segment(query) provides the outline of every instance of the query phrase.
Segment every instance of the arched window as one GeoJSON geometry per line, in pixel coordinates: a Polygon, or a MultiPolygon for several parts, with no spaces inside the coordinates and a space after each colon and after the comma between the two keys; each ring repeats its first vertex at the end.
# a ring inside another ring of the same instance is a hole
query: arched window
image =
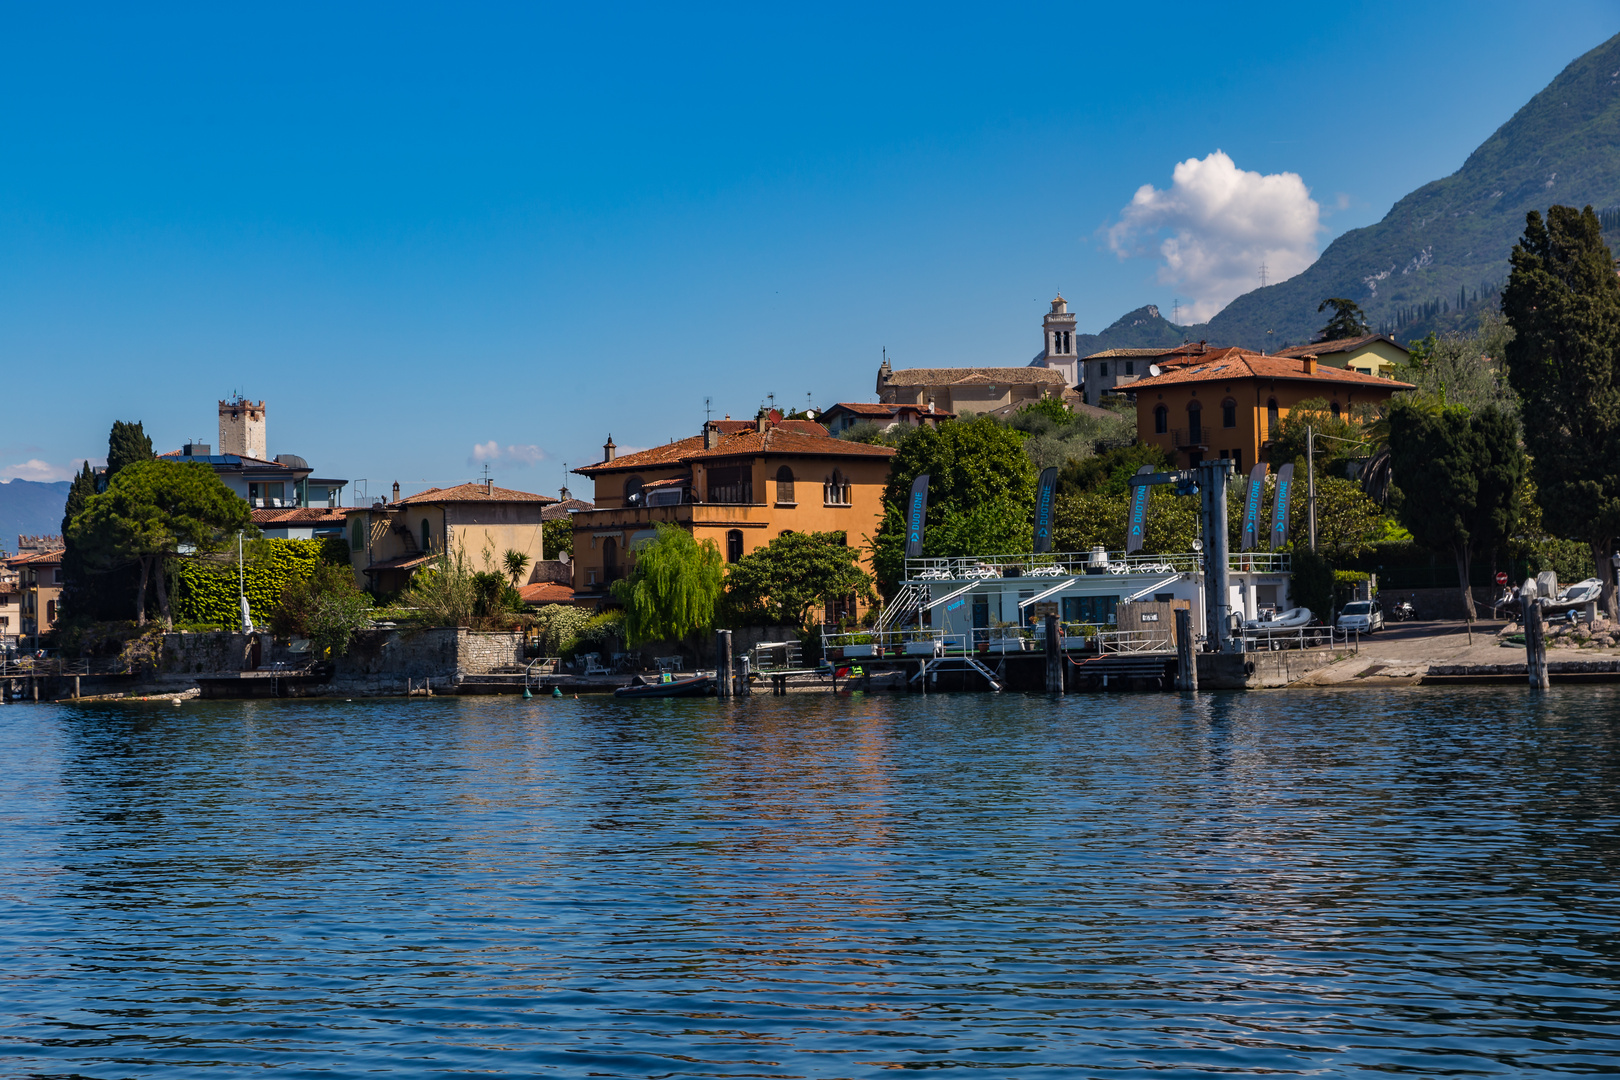
{"type": "Polygon", "coordinates": [[[430,550],[431,542],[431,536],[429,523],[427,519],[423,518],[420,524],[420,531],[421,549],[424,553],[430,550]]]}
{"type": "Polygon", "coordinates": [[[640,503],[643,489],[643,478],[636,474],[630,477],[625,481],[624,492],[624,500],[627,505],[636,505],[640,503]]]}
{"type": "Polygon", "coordinates": [[[1189,445],[1202,443],[1201,403],[1195,400],[1189,403],[1187,407],[1189,445]]]}
{"type": "Polygon", "coordinates": [[[1273,397],[1268,399],[1267,406],[1267,429],[1266,434],[1267,438],[1274,438],[1279,419],[1279,408],[1277,400],[1273,397]]]}
{"type": "Polygon", "coordinates": [[[795,500],[794,474],[789,466],[783,464],[776,473],[776,503],[781,504],[794,504],[795,500]]]}
{"type": "Polygon", "coordinates": [[[358,552],[364,550],[364,535],[362,518],[357,515],[351,518],[350,531],[350,547],[352,552],[358,552]]]}
{"type": "Polygon", "coordinates": [[[734,529],[727,532],[726,537],[726,558],[728,563],[737,563],[744,555],[744,544],[742,531],[734,529]]]}
{"type": "Polygon", "coordinates": [[[602,550],[604,581],[610,582],[617,579],[618,574],[618,544],[616,539],[611,536],[603,540],[602,550]]]}
{"type": "Polygon", "coordinates": [[[1161,404],[1154,408],[1154,430],[1155,434],[1166,434],[1168,431],[1168,408],[1161,404]]]}
{"type": "Polygon", "coordinates": [[[850,485],[847,479],[842,475],[840,470],[835,469],[831,475],[824,483],[824,505],[833,506],[850,506],[850,485]]]}
{"type": "Polygon", "coordinates": [[[1330,404],[1330,409],[1332,416],[1336,419],[1341,419],[1341,407],[1339,402],[1335,401],[1330,404]]]}
{"type": "Polygon", "coordinates": [[[1233,398],[1228,397],[1221,403],[1223,428],[1237,428],[1237,404],[1233,398]]]}

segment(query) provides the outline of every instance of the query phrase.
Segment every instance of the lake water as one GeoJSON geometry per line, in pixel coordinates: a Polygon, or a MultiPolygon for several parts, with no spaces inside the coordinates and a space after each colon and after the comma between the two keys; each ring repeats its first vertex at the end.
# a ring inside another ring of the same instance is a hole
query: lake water
{"type": "Polygon", "coordinates": [[[1620,1071],[1620,691],[1563,686],[1539,699],[1518,688],[1133,696],[760,697],[735,703],[477,699],[0,707],[0,1074],[37,1078],[494,1074],[626,1077],[871,1077],[900,1068],[999,1076],[1500,1075],[1620,1071]]]}

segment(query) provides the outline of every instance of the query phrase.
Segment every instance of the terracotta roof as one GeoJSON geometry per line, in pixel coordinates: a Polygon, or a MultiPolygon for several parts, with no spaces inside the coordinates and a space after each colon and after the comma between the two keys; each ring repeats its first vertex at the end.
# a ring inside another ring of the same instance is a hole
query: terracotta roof
{"type": "Polygon", "coordinates": [[[1360,372],[1318,364],[1314,374],[1307,374],[1300,359],[1253,353],[1233,348],[1208,352],[1199,364],[1174,367],[1157,376],[1145,377],[1124,385],[1120,389],[1131,393],[1166,385],[1202,382],[1217,382],[1250,378],[1294,380],[1329,384],[1366,386],[1394,391],[1415,388],[1410,384],[1364,374],[1360,372]]]}
{"type": "Polygon", "coordinates": [[[1030,367],[972,367],[968,368],[913,368],[893,371],[883,380],[890,385],[905,386],[951,385],[966,383],[1027,384],[1031,383],[1065,385],[1062,373],[1054,369],[1030,367]]]}
{"type": "Polygon", "coordinates": [[[698,460],[742,455],[785,454],[813,456],[868,457],[889,458],[897,452],[893,448],[857,443],[825,436],[811,436],[777,428],[770,428],[765,432],[752,431],[724,437],[713,451],[700,449],[687,454],[683,460],[698,460]]]}
{"type": "Polygon", "coordinates": [[[834,409],[841,409],[858,416],[867,416],[877,418],[893,418],[902,413],[916,413],[923,416],[930,416],[941,419],[955,419],[955,413],[937,408],[931,411],[926,405],[887,403],[855,403],[839,402],[825,412],[830,412],[834,409]]]}
{"type": "Polygon", "coordinates": [[[1404,352],[1410,351],[1386,335],[1370,334],[1362,337],[1339,339],[1289,347],[1278,351],[1275,356],[1295,358],[1310,354],[1320,356],[1335,353],[1351,351],[1381,340],[1404,352]]]}
{"type": "Polygon", "coordinates": [[[281,524],[309,524],[322,523],[343,524],[347,508],[306,507],[308,508],[285,508],[255,509],[251,511],[253,521],[256,525],[281,524]]]}
{"type": "Polygon", "coordinates": [[[485,502],[556,503],[557,499],[553,497],[498,487],[490,487],[478,482],[471,482],[445,489],[433,488],[401,499],[393,505],[432,504],[455,502],[473,503],[485,502]]]}
{"type": "Polygon", "coordinates": [[[1141,358],[1183,356],[1199,356],[1215,349],[1203,343],[1185,343],[1171,348],[1119,348],[1103,350],[1083,357],[1081,361],[1099,360],[1115,358],[1134,359],[1141,358]]]}
{"type": "Polygon", "coordinates": [[[643,483],[643,490],[650,490],[683,486],[691,484],[692,480],[690,474],[682,476],[643,483]]]}
{"type": "Polygon", "coordinates": [[[26,553],[9,557],[5,561],[8,566],[16,567],[28,564],[49,564],[61,562],[66,549],[53,549],[47,551],[26,553]]]}
{"type": "Polygon", "coordinates": [[[554,604],[568,604],[575,600],[575,590],[570,586],[554,582],[536,582],[519,588],[519,593],[524,603],[535,606],[554,604]]]}
{"type": "Polygon", "coordinates": [[[588,501],[570,498],[566,500],[562,500],[546,507],[542,510],[541,515],[543,521],[566,520],[572,511],[582,511],[594,509],[594,504],[588,501]]]}
{"type": "Polygon", "coordinates": [[[704,450],[704,438],[700,435],[572,470],[576,473],[589,476],[601,472],[676,466],[695,460],[745,455],[788,454],[808,456],[861,457],[888,457],[897,452],[891,448],[855,443],[829,436],[820,425],[813,425],[824,434],[807,434],[796,428],[786,427],[792,421],[785,421],[761,434],[752,423],[743,431],[722,434],[717,449],[704,450]]]}

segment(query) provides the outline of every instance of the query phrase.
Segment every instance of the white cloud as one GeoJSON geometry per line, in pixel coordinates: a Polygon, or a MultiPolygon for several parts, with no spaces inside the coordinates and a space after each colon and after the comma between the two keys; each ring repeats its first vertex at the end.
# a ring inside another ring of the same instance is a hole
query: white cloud
{"type": "Polygon", "coordinates": [[[503,449],[495,439],[482,443],[475,443],[468,461],[470,465],[501,461],[520,467],[536,464],[547,457],[543,449],[533,444],[509,445],[503,449]]]}
{"type": "Polygon", "coordinates": [[[1321,209],[1298,174],[1287,172],[1269,175],[1239,169],[1230,157],[1218,149],[1202,160],[1191,158],[1175,165],[1171,186],[1163,191],[1144,184],[1108,230],[1109,247],[1121,258],[1156,254],[1163,260],[1157,280],[1189,295],[1192,303],[1184,308],[1188,321],[1207,320],[1238,295],[1258,287],[1260,265],[1266,264],[1268,283],[1277,283],[1302,271],[1316,259],[1321,209]]]}
{"type": "Polygon", "coordinates": [[[78,459],[70,466],[57,466],[39,459],[30,459],[17,464],[0,466],[0,481],[19,479],[44,482],[64,480],[71,480],[78,471],[83,459],[78,459]]]}

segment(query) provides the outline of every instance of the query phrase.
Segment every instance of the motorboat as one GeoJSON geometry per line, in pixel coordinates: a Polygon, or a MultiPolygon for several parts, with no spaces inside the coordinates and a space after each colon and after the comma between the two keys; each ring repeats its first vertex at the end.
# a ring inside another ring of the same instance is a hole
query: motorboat
{"type": "Polygon", "coordinates": [[[701,673],[684,676],[675,676],[667,674],[650,678],[638,675],[628,685],[615,689],[614,696],[620,698],[661,698],[707,696],[715,693],[715,682],[714,677],[701,673]]]}
{"type": "Polygon", "coordinates": [[[1280,613],[1269,619],[1248,620],[1243,623],[1243,629],[1247,631],[1268,630],[1281,630],[1302,628],[1310,624],[1313,618],[1311,608],[1297,607],[1280,613]]]}
{"type": "Polygon", "coordinates": [[[1600,579],[1593,577],[1579,582],[1560,593],[1556,599],[1545,602],[1544,609],[1566,608],[1579,607],[1599,599],[1602,587],[1600,579]]]}

